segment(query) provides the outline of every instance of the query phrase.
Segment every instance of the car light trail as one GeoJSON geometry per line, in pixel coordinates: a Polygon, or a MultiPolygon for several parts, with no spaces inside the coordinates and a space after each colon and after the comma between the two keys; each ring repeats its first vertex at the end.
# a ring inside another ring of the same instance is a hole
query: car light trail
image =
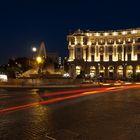
{"type": "Polygon", "coordinates": [[[53,96],[66,94],[79,93],[83,92],[97,90],[101,90],[105,88],[90,88],[88,89],[84,89],[72,90],[66,91],[56,92],[50,93],[46,93],[40,96],[43,96],[41,97],[45,96],[50,97],[48,96],[53,96]]]}
{"type": "MultiPolygon", "coordinates": [[[[116,87],[116,89],[114,88],[101,88],[95,91],[90,91],[91,89],[88,91],[86,90],[88,89],[84,90],[85,92],[79,93],[81,90],[74,90],[73,92],[79,91],[76,93],[78,93],[80,94],[71,95],[64,97],[59,97],[55,98],[45,101],[36,102],[28,104],[16,106],[3,109],[0,109],[0,113],[8,112],[17,111],[23,109],[30,108],[28,107],[33,107],[39,105],[47,105],[49,104],[58,102],[70,99],[81,97],[90,95],[100,93],[104,93],[104,92],[108,93],[112,92],[111,93],[113,92],[114,93],[118,91],[123,90],[129,89],[136,88],[140,87],[140,85],[138,86],[139,85],[135,85],[131,86],[127,86],[120,88],[116,87]]],[[[57,94],[59,93],[59,95],[66,93],[69,93],[69,91],[66,92],[57,92],[57,94]]],[[[54,93],[50,94],[53,95],[53,94],[54,93]]]]}

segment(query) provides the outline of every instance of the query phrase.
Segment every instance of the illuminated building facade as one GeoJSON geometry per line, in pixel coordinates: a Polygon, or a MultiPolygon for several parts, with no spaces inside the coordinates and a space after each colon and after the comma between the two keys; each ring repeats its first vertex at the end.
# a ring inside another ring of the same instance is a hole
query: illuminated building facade
{"type": "Polygon", "coordinates": [[[85,32],[81,31],[80,29],[74,32],[74,33],[67,36],[69,53],[69,59],[68,59],[70,71],[71,75],[75,77],[80,74],[81,71],[83,71],[87,74],[93,77],[96,76],[101,76],[106,78],[115,79],[130,78],[131,75],[140,73],[140,29],[138,28],[136,29],[128,29],[124,30],[108,31],[104,32],[104,31],[99,32],[89,31],[89,30],[85,32]]]}

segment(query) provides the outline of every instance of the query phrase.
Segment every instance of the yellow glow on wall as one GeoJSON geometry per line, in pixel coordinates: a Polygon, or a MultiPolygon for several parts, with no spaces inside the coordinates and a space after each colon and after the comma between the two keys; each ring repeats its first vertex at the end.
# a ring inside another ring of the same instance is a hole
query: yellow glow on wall
{"type": "Polygon", "coordinates": [[[118,61],[117,57],[115,57],[114,56],[113,61],[118,61]]]}
{"type": "Polygon", "coordinates": [[[118,39],[118,42],[121,42],[121,39],[118,39]]]}
{"type": "Polygon", "coordinates": [[[128,33],[125,31],[123,31],[122,34],[125,35],[128,33]]]}
{"type": "Polygon", "coordinates": [[[108,35],[107,31],[105,34],[104,32],[104,36],[108,36],[108,35]]]}
{"type": "Polygon", "coordinates": [[[70,62],[74,60],[69,58],[68,61],[70,62]]]}
{"type": "Polygon", "coordinates": [[[136,68],[136,73],[140,73],[140,65],[137,65],[136,68]]]}
{"type": "Polygon", "coordinates": [[[87,36],[92,36],[92,34],[91,33],[87,33],[87,36]]]}
{"type": "Polygon", "coordinates": [[[87,61],[90,62],[91,62],[91,57],[89,56],[87,61]]]}
{"type": "Polygon", "coordinates": [[[131,40],[129,37],[128,39],[129,43],[131,40]]]}
{"type": "Polygon", "coordinates": [[[95,62],[99,62],[100,61],[99,57],[95,57],[95,62]]]}
{"type": "Polygon", "coordinates": [[[119,34],[117,32],[113,32],[114,37],[115,36],[119,34]]]}
{"type": "Polygon", "coordinates": [[[138,32],[136,30],[132,30],[131,32],[132,34],[136,34],[138,32]]]}
{"type": "Polygon", "coordinates": [[[75,38],[75,45],[79,44],[78,43],[77,38],[75,38]]]}
{"type": "Polygon", "coordinates": [[[98,33],[96,33],[95,36],[100,36],[100,34],[98,33]]]}
{"type": "Polygon", "coordinates": [[[91,46],[91,41],[88,41],[88,45],[91,46]]]}
{"type": "Polygon", "coordinates": [[[131,60],[133,61],[137,61],[137,55],[133,56],[131,60]]]}

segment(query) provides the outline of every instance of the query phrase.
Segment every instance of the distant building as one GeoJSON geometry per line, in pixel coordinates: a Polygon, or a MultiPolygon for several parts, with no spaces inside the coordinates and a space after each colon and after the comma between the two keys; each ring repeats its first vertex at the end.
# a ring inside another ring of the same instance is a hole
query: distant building
{"type": "Polygon", "coordinates": [[[118,78],[120,79],[126,77],[124,78],[128,78],[133,74],[139,74],[140,72],[140,28],[135,29],[118,30],[114,31],[102,31],[98,32],[92,31],[88,31],[84,32],[80,30],[74,32],[74,33],[67,36],[68,42],[69,56],[68,61],[70,66],[69,67],[71,74],[76,77],[76,76],[80,74],[80,71],[84,71],[87,74],[89,74],[94,77],[95,76],[100,76],[109,78],[114,79],[118,78]]]}
{"type": "Polygon", "coordinates": [[[62,65],[62,59],[63,58],[59,57],[59,62],[58,60],[59,65],[62,65]]]}

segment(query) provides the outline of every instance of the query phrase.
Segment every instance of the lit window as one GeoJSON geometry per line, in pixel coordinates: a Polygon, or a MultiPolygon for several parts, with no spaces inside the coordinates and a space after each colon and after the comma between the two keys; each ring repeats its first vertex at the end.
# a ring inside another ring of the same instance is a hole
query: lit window
{"type": "Polygon", "coordinates": [[[81,67],[80,66],[76,66],[76,75],[79,75],[81,70],[81,67]]]}
{"type": "Polygon", "coordinates": [[[131,60],[131,54],[128,54],[128,60],[131,60]]]}
{"type": "Polygon", "coordinates": [[[91,66],[90,69],[90,75],[91,77],[95,77],[96,73],[96,68],[93,66],[91,66]]]}
{"type": "Polygon", "coordinates": [[[119,53],[118,56],[118,60],[121,61],[122,61],[122,54],[119,53]]]}

